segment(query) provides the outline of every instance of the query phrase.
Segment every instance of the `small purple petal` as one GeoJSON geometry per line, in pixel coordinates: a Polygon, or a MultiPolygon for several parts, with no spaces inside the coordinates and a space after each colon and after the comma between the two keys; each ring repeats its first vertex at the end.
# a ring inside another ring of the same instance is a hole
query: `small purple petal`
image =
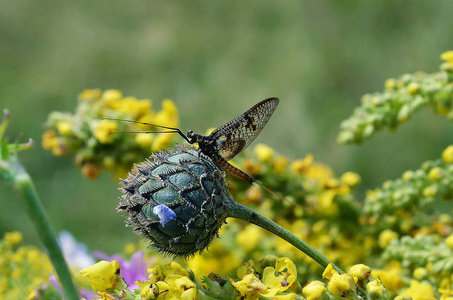
{"type": "Polygon", "coordinates": [[[160,222],[163,228],[165,225],[166,224],[177,217],[176,216],[175,212],[168,207],[164,204],[160,204],[162,205],[155,206],[153,209],[153,213],[159,217],[160,218],[160,222]]]}

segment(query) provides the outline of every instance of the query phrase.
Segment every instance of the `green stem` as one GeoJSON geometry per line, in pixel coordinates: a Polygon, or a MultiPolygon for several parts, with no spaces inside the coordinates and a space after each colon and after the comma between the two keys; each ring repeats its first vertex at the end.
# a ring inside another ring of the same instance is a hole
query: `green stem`
{"type": "Polygon", "coordinates": [[[259,214],[253,210],[243,205],[238,203],[234,203],[233,205],[229,205],[229,216],[235,218],[243,220],[254,224],[263,228],[285,240],[303,252],[314,260],[323,267],[326,268],[330,263],[333,268],[341,274],[346,273],[337,266],[331,262],[325,257],[320,253],[292,233],[276,223],[263,216],[259,214]]]}
{"type": "Polygon", "coordinates": [[[76,300],[80,299],[77,289],[76,289],[69,270],[57,241],[56,236],[51,226],[46,212],[43,207],[31,178],[27,172],[17,160],[15,160],[10,162],[10,173],[14,181],[14,185],[24,199],[30,217],[42,241],[47,249],[48,254],[58,276],[66,299],[71,300],[76,300]]]}

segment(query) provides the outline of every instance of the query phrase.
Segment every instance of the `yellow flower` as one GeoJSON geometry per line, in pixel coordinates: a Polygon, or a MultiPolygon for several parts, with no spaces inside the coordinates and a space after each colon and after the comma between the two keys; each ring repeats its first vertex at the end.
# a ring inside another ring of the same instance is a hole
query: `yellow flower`
{"type": "Polygon", "coordinates": [[[303,292],[307,300],[322,300],[327,290],[324,284],[320,281],[311,281],[303,288],[303,292]]]}
{"type": "Polygon", "coordinates": [[[447,52],[443,52],[440,57],[443,60],[449,62],[452,67],[453,67],[453,51],[445,51],[447,52]]]}
{"type": "Polygon", "coordinates": [[[350,275],[346,274],[339,275],[338,273],[334,274],[333,274],[328,284],[328,289],[331,294],[335,296],[341,297],[345,297],[352,293],[355,293],[355,285],[354,280],[350,275]]]}
{"type": "Polygon", "coordinates": [[[424,197],[431,198],[435,197],[437,193],[437,187],[435,186],[429,186],[425,188],[424,188],[422,192],[424,197]]]}
{"type": "Polygon", "coordinates": [[[367,290],[369,291],[371,300],[372,299],[386,299],[385,296],[387,294],[386,290],[384,286],[380,280],[373,280],[367,284],[367,290]]]}
{"type": "Polygon", "coordinates": [[[165,280],[170,288],[170,293],[166,294],[167,297],[164,297],[164,299],[176,299],[189,300],[196,299],[197,295],[197,289],[194,283],[186,276],[182,275],[175,274],[173,275],[168,275],[165,280]],[[170,294],[172,294],[171,296],[170,298],[170,294]]]}
{"type": "Polygon", "coordinates": [[[390,262],[384,270],[372,270],[372,277],[380,279],[386,288],[388,290],[393,293],[396,293],[403,285],[401,273],[401,264],[395,261],[394,262],[390,262]]]}
{"type": "Polygon", "coordinates": [[[266,267],[263,272],[262,282],[267,288],[267,290],[261,293],[262,296],[267,297],[271,297],[275,295],[279,292],[282,292],[288,289],[295,281],[297,277],[297,270],[293,262],[287,257],[284,257],[277,260],[275,268],[270,267],[266,267]]]}
{"type": "Polygon", "coordinates": [[[58,146],[58,139],[55,131],[50,129],[44,132],[42,138],[42,146],[45,150],[49,150],[57,146],[58,146]]]}
{"type": "Polygon", "coordinates": [[[430,170],[428,175],[430,179],[434,181],[438,181],[442,176],[442,169],[438,167],[435,167],[430,170]]]}
{"type": "Polygon", "coordinates": [[[189,273],[178,263],[174,261],[171,262],[171,263],[165,266],[164,274],[168,275],[172,275],[176,274],[188,277],[189,275],[189,273]]]}
{"type": "Polygon", "coordinates": [[[292,162],[291,166],[291,170],[295,173],[297,173],[301,174],[305,172],[310,167],[313,162],[314,158],[312,154],[307,154],[305,158],[303,159],[298,159],[292,162]]]}
{"type": "Polygon", "coordinates": [[[105,90],[102,94],[102,100],[110,107],[114,106],[116,102],[117,102],[122,99],[123,96],[121,91],[117,90],[105,90]]]}
{"type": "Polygon", "coordinates": [[[260,295],[261,292],[266,289],[266,286],[253,274],[246,274],[243,279],[237,282],[232,281],[234,280],[229,279],[232,285],[235,287],[242,297],[245,297],[245,299],[254,300],[259,299],[260,295]]]}
{"type": "Polygon", "coordinates": [[[157,135],[152,144],[151,149],[153,152],[157,152],[158,150],[166,148],[171,141],[174,135],[166,133],[162,133],[157,135]]]}
{"type": "Polygon", "coordinates": [[[446,163],[453,163],[453,145],[450,145],[443,151],[442,156],[442,160],[446,163]]]}
{"type": "Polygon", "coordinates": [[[61,136],[70,136],[72,133],[72,126],[71,122],[67,121],[59,121],[58,123],[57,121],[56,127],[61,136]]]}
{"type": "Polygon", "coordinates": [[[391,241],[398,239],[398,234],[395,232],[389,229],[385,229],[387,230],[382,231],[379,236],[379,246],[384,249],[385,248],[389,245],[391,241]]]}
{"type": "Polygon", "coordinates": [[[153,285],[148,282],[139,282],[137,281],[136,283],[141,289],[140,295],[142,300],[149,300],[157,298],[154,292],[153,285]]]}
{"type": "Polygon", "coordinates": [[[85,268],[80,271],[81,275],[90,282],[93,290],[96,291],[106,291],[107,289],[116,288],[121,289],[127,286],[123,279],[119,275],[121,269],[117,261],[107,262],[109,261],[101,261],[93,265],[85,268]]]}
{"type": "Polygon", "coordinates": [[[101,121],[97,123],[94,131],[94,135],[99,142],[104,143],[109,143],[113,142],[113,136],[109,134],[117,130],[117,124],[115,121],[107,120],[101,120],[101,121]]]}
{"type": "Polygon", "coordinates": [[[413,95],[417,94],[420,88],[419,84],[415,83],[416,82],[411,82],[407,87],[408,92],[412,95],[413,95]]]}
{"type": "Polygon", "coordinates": [[[242,279],[245,275],[249,274],[253,274],[255,272],[254,267],[254,261],[252,260],[250,260],[246,262],[240,267],[239,267],[236,273],[237,277],[242,279]]]}
{"type": "Polygon", "coordinates": [[[386,90],[393,90],[396,86],[396,80],[392,78],[385,80],[384,86],[386,90]]]}
{"type": "Polygon", "coordinates": [[[150,113],[151,109],[151,100],[139,100],[134,97],[126,97],[115,103],[114,102],[113,108],[128,115],[134,120],[140,119],[141,117],[146,115],[150,113]]]}
{"type": "Polygon", "coordinates": [[[164,279],[165,277],[159,265],[154,266],[156,267],[150,268],[147,271],[149,275],[150,281],[153,283],[155,283],[164,279]]]}
{"type": "Polygon", "coordinates": [[[450,249],[453,249],[453,234],[451,234],[451,235],[447,237],[445,241],[447,245],[450,249]]]}
{"type": "Polygon", "coordinates": [[[108,294],[109,293],[103,292],[97,292],[98,295],[102,297],[99,299],[106,300],[115,300],[117,299],[113,297],[108,294]]]}
{"type": "Polygon", "coordinates": [[[342,183],[345,184],[350,187],[354,187],[360,184],[361,180],[360,175],[354,172],[347,172],[342,175],[340,180],[341,180],[342,183]]]}
{"type": "Polygon", "coordinates": [[[335,270],[333,268],[332,264],[329,264],[325,269],[322,275],[322,277],[327,279],[330,280],[334,274],[338,274],[339,273],[335,270]]]}
{"type": "Polygon", "coordinates": [[[289,162],[288,158],[282,155],[280,155],[276,157],[273,162],[273,171],[278,174],[284,172],[289,162]]]}
{"type": "Polygon", "coordinates": [[[260,143],[254,147],[255,154],[260,162],[270,162],[273,158],[274,154],[274,150],[270,147],[264,144],[260,143]]]}
{"type": "Polygon", "coordinates": [[[147,134],[137,134],[135,137],[135,142],[143,148],[150,148],[152,144],[154,139],[154,135],[149,133],[147,134]]]}
{"type": "Polygon", "coordinates": [[[252,224],[249,224],[245,226],[245,227],[236,237],[236,242],[247,251],[252,251],[258,247],[262,238],[262,233],[263,233],[262,229],[252,224]]]}
{"type": "Polygon", "coordinates": [[[9,247],[13,247],[19,244],[23,241],[23,237],[21,233],[17,231],[13,231],[15,232],[9,232],[5,233],[4,239],[6,243],[9,247]]]}
{"type": "Polygon", "coordinates": [[[413,277],[418,280],[421,280],[428,276],[428,271],[427,269],[422,267],[417,267],[413,272],[413,277]]]}
{"type": "Polygon", "coordinates": [[[363,264],[356,264],[349,269],[348,274],[358,279],[358,281],[360,281],[367,280],[369,277],[371,272],[371,268],[363,264]]]}
{"type": "Polygon", "coordinates": [[[98,89],[84,89],[80,95],[80,99],[87,101],[90,100],[96,100],[100,99],[101,95],[101,91],[98,89]]]}
{"type": "Polygon", "coordinates": [[[432,286],[428,284],[418,282],[417,280],[412,280],[409,288],[400,293],[399,295],[406,295],[411,296],[413,300],[428,300],[435,299],[435,294],[432,286]]]}
{"type": "Polygon", "coordinates": [[[176,127],[179,125],[177,108],[172,100],[168,99],[164,99],[162,103],[162,110],[160,111],[156,114],[153,122],[157,125],[161,125],[171,127],[176,127]]]}
{"type": "Polygon", "coordinates": [[[292,293],[287,293],[289,294],[280,295],[276,295],[271,298],[273,300],[292,300],[296,299],[297,295],[298,294],[292,293]]]}

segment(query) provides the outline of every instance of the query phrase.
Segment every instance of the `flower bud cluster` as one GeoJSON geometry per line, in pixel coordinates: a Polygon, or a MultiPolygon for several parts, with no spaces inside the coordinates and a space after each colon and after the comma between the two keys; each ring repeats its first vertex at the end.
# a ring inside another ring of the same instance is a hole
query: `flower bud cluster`
{"type": "Polygon", "coordinates": [[[378,226],[374,229],[397,228],[402,232],[408,232],[414,229],[423,222],[427,222],[432,223],[440,214],[440,212],[432,213],[435,208],[435,198],[447,201],[451,201],[453,197],[453,147],[449,146],[442,154],[442,159],[424,162],[420,169],[413,171],[406,171],[401,178],[391,181],[385,182],[382,187],[368,192],[364,205],[364,211],[365,215],[375,221],[379,219],[378,226]]]}
{"type": "MultiPolygon", "coordinates": [[[[341,131],[337,139],[340,144],[359,143],[369,138],[375,133],[385,128],[394,129],[406,121],[420,108],[428,105],[441,115],[446,115],[449,119],[453,119],[453,65],[449,62],[445,62],[440,67],[440,71],[432,74],[428,74],[420,72],[412,74],[406,74],[396,79],[388,79],[385,84],[385,88],[384,92],[364,95],[361,100],[361,106],[355,109],[353,116],[341,123],[341,131]]],[[[449,61],[451,55],[446,52],[440,58],[449,61]]]]}
{"type": "Polygon", "coordinates": [[[429,270],[426,275],[431,276],[433,280],[443,274],[453,274],[453,251],[448,246],[445,238],[441,238],[440,236],[435,234],[423,235],[419,234],[414,237],[404,236],[400,239],[394,241],[386,248],[381,257],[386,262],[397,261],[401,263],[401,266],[411,273],[416,271],[420,267],[422,267],[429,270]]]}
{"type": "Polygon", "coordinates": [[[114,90],[102,91],[96,89],[83,91],[79,96],[77,109],[75,113],[52,112],[48,117],[46,125],[47,129],[43,134],[42,145],[44,149],[51,150],[55,156],[73,155],[76,165],[81,168],[83,175],[89,178],[94,178],[103,170],[111,171],[118,176],[124,175],[132,166],[134,162],[141,161],[152,153],[169,145],[173,135],[164,133],[156,134],[151,133],[143,134],[110,134],[114,132],[121,132],[152,131],[153,127],[127,122],[121,122],[102,118],[111,118],[150,123],[172,127],[176,127],[179,123],[177,109],[171,100],[163,100],[161,111],[155,111],[152,107],[152,103],[150,99],[139,100],[134,97],[124,97],[120,91],[114,90]]]}

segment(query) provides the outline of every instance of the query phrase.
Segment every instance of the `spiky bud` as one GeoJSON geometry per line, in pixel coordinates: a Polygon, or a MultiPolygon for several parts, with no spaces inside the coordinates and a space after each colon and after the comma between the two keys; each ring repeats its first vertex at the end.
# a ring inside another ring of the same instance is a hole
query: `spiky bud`
{"type": "Polygon", "coordinates": [[[148,238],[159,251],[177,256],[189,256],[208,247],[211,242],[228,216],[227,207],[232,201],[224,181],[224,173],[214,164],[210,158],[198,152],[195,148],[177,146],[176,150],[154,154],[148,160],[134,168],[126,180],[122,180],[123,197],[117,210],[125,212],[127,218],[126,223],[133,227],[134,231],[148,238]]]}

